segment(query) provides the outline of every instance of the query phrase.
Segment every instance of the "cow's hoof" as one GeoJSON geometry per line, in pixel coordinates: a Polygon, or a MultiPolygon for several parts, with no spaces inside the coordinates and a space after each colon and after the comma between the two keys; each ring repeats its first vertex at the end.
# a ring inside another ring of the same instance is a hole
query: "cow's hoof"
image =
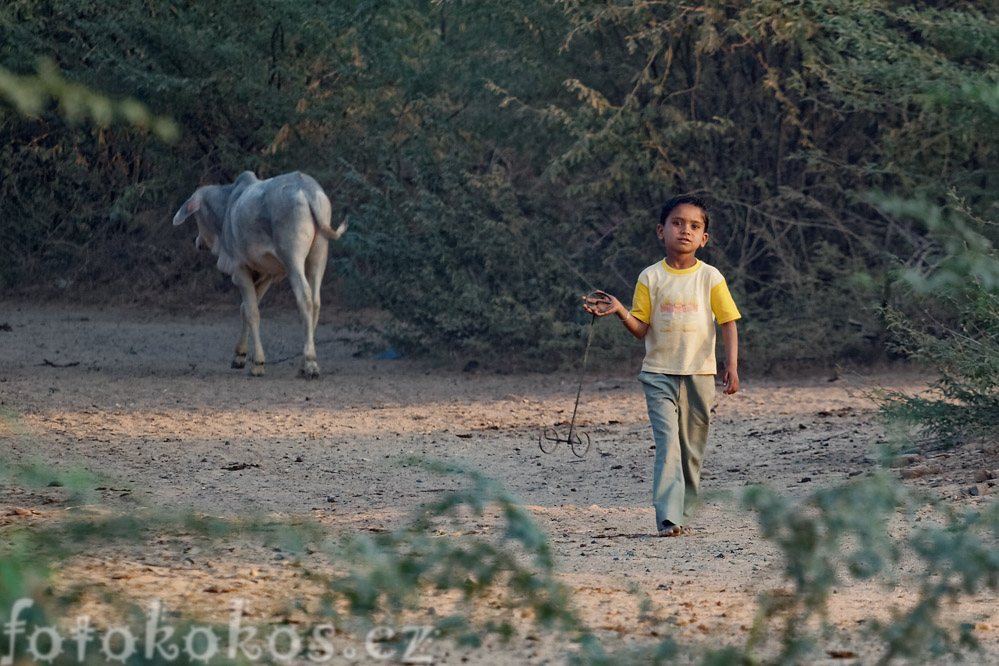
{"type": "Polygon", "coordinates": [[[249,372],[249,376],[257,377],[264,376],[265,372],[265,363],[254,363],[249,372]]]}
{"type": "Polygon", "coordinates": [[[241,369],[245,367],[246,363],[246,355],[234,357],[231,364],[231,368],[236,369],[241,369]]]}
{"type": "Polygon", "coordinates": [[[309,380],[318,378],[320,373],[318,363],[315,361],[303,361],[299,369],[299,376],[309,380]]]}

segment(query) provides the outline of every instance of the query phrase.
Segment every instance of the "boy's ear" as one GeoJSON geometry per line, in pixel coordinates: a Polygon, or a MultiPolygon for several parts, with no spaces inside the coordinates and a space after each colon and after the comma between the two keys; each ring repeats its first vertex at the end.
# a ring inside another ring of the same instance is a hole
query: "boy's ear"
{"type": "Polygon", "coordinates": [[[709,236],[706,232],[703,234],[701,247],[704,247],[707,243],[709,236]]]}

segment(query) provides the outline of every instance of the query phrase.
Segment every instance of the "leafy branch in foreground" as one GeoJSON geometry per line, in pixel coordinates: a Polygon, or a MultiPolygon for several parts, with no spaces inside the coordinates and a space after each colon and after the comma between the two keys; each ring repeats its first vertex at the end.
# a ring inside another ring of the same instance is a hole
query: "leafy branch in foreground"
{"type": "Polygon", "coordinates": [[[918,591],[917,600],[907,608],[892,608],[890,621],[871,619],[868,624],[871,637],[881,645],[880,665],[899,659],[933,662],[945,653],[959,656],[964,649],[977,647],[970,624],[950,625],[942,616],[944,603],[986,590],[999,591],[999,501],[987,505],[980,511],[961,512],[949,504],[911,492],[889,474],[879,473],[845,485],[819,491],[797,506],[767,487],[749,489],[744,499],[745,506],[758,512],[764,536],[779,545],[785,556],[785,575],[793,590],[763,596],[757,619],[742,659],[759,664],[752,656],[765,642],[768,630],[775,622],[781,625],[779,656],[770,663],[792,663],[816,647],[815,635],[807,627],[813,617],[827,623],[827,604],[835,588],[861,581],[875,581],[892,590],[897,584],[900,564],[904,558],[915,559],[915,565],[906,565],[918,591]]]}
{"type": "MultiPolygon", "coordinates": [[[[900,584],[917,591],[915,600],[890,610],[890,618],[869,618],[867,638],[878,651],[878,663],[932,661],[945,654],[959,655],[976,647],[973,626],[944,614],[948,603],[987,590],[999,592],[999,502],[972,513],[910,491],[888,473],[876,473],[840,486],[821,489],[798,504],[764,486],[750,488],[744,495],[743,507],[757,513],[762,536],[779,547],[784,557],[783,584],[761,595],[753,627],[745,644],[721,646],[681,641],[672,633],[656,643],[625,642],[592,632],[574,608],[571,592],[561,584],[546,534],[533,522],[524,507],[497,482],[475,473],[464,473],[468,485],[416,510],[402,527],[375,534],[356,530],[339,536],[306,517],[222,518],[138,507],[127,511],[79,510],[66,512],[63,519],[28,526],[8,525],[0,529],[9,545],[0,551],[0,623],[11,621],[8,614],[18,598],[38,601],[22,618],[38,627],[67,616],[78,607],[80,588],[57,584],[54,575],[77,554],[111,544],[146,543],[152,534],[196,536],[222,550],[235,546],[252,559],[252,546],[280,544],[284,552],[309,556],[305,579],[317,585],[298,589],[286,603],[316,609],[313,618],[358,629],[425,616],[427,600],[449,610],[434,618],[434,630],[464,646],[479,646],[487,633],[509,638],[523,628],[510,618],[568,637],[577,647],[566,652],[567,661],[576,666],[669,663],[678,659],[707,666],[802,663],[822,652],[824,631],[835,625],[827,607],[833,594],[855,583],[872,583],[891,589],[900,584]]],[[[45,483],[39,468],[21,469],[6,465],[0,475],[2,484],[45,483]]],[[[78,493],[95,481],[78,474],[56,480],[78,493]]],[[[143,618],[133,599],[119,599],[126,617],[143,618]]],[[[136,663],[152,663],[145,646],[138,631],[136,663]]],[[[414,461],[443,474],[463,473],[447,465],[414,461]]],[[[18,641],[15,653],[26,660],[25,641],[18,641]]],[[[184,615],[177,624],[190,625],[196,618],[184,615]]]]}
{"type": "Polygon", "coordinates": [[[351,614],[373,617],[415,608],[425,592],[459,592],[461,599],[456,611],[438,624],[464,643],[478,645],[482,628],[510,637],[517,629],[507,620],[477,628],[469,622],[476,599],[498,598],[504,607],[524,609],[542,629],[576,632],[584,626],[573,608],[568,590],[557,581],[554,561],[545,533],[535,524],[526,510],[497,482],[477,474],[467,474],[473,484],[467,489],[446,494],[442,499],[420,509],[404,529],[373,535],[353,535],[329,553],[352,562],[348,574],[329,579],[330,588],[348,601],[351,614]],[[499,535],[494,539],[470,535],[444,537],[440,535],[468,530],[469,520],[482,520],[487,510],[500,513],[499,535]]]}
{"type": "Polygon", "coordinates": [[[87,120],[100,127],[106,127],[116,120],[122,120],[136,127],[149,130],[163,141],[171,143],[179,139],[179,127],[173,119],[155,115],[143,104],[131,98],[114,100],[93,91],[86,86],[67,81],[51,60],[41,60],[36,75],[17,75],[5,68],[0,66],[0,99],[4,99],[23,115],[28,116],[39,114],[51,103],[57,103],[60,115],[73,125],[87,120]]]}
{"type": "Polygon", "coordinates": [[[865,618],[865,642],[874,649],[876,663],[936,663],[944,654],[960,658],[978,647],[971,622],[946,614],[950,603],[987,591],[999,592],[999,503],[988,504],[980,511],[958,511],[953,505],[912,492],[887,472],[879,472],[846,484],[820,490],[798,503],[765,486],[753,486],[743,494],[743,507],[756,513],[763,537],[777,545],[783,556],[783,583],[760,595],[753,625],[745,644],[711,647],[678,643],[672,636],[653,646],[618,645],[612,652],[604,642],[587,633],[580,639],[580,649],[569,659],[573,666],[619,666],[672,663],[678,659],[703,666],[753,666],[811,663],[829,656],[824,647],[836,620],[828,609],[834,594],[846,592],[853,584],[876,584],[887,592],[903,585],[916,591],[915,599],[904,606],[886,607],[888,618],[865,618]]]}
{"type": "MultiPolygon", "coordinates": [[[[311,554],[310,562],[321,561],[305,572],[313,592],[296,592],[304,598],[287,599],[288,607],[305,603],[310,595],[322,600],[321,620],[343,620],[355,628],[400,620],[419,612],[421,602],[431,594],[444,596],[445,605],[453,603],[454,611],[435,621],[437,631],[464,645],[478,646],[483,635],[491,633],[510,638],[517,630],[509,612],[476,619],[475,606],[487,599],[491,608],[517,609],[519,616],[545,629],[577,635],[586,632],[566,588],[557,581],[554,561],[545,535],[522,506],[496,482],[470,472],[471,485],[416,510],[404,527],[376,534],[352,532],[339,539],[308,518],[247,517],[227,519],[145,506],[122,512],[95,505],[66,512],[62,519],[25,528],[7,525],[0,533],[10,537],[0,554],[0,621],[11,621],[7,615],[20,598],[37,601],[21,619],[42,627],[70,614],[84,591],[79,583],[54,584],[53,576],[77,554],[113,544],[145,544],[153,536],[181,535],[204,538],[208,548],[222,550],[235,544],[280,545],[284,553],[311,554]],[[495,538],[469,529],[468,520],[482,520],[487,511],[500,517],[495,538]]],[[[97,483],[94,477],[79,473],[55,479],[40,466],[6,466],[0,477],[1,484],[47,487],[55,483],[79,498],[97,483]]],[[[109,613],[142,619],[143,612],[133,599],[105,597],[109,613]]],[[[137,639],[137,652],[146,654],[145,645],[137,639]]],[[[440,465],[427,464],[430,468],[456,473],[440,465]]],[[[24,655],[25,645],[19,644],[19,655],[24,655]]],[[[196,619],[184,615],[185,624],[196,619]]]]}

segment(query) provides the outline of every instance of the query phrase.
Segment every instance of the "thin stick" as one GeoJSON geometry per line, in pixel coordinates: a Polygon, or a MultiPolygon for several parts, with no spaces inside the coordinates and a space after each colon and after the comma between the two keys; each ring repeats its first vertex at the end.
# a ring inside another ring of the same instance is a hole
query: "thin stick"
{"type": "Polygon", "coordinates": [[[567,440],[571,444],[575,421],[582,388],[588,354],[594,335],[596,315],[594,313],[591,317],[587,344],[584,350],[584,354],[580,370],[580,374],[576,397],[567,440]]]}

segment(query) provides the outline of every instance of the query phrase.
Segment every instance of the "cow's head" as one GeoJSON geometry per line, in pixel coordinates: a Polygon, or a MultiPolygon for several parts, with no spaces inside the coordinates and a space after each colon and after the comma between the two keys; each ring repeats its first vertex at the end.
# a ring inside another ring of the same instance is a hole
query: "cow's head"
{"type": "Polygon", "coordinates": [[[179,225],[186,221],[189,217],[193,217],[198,227],[198,234],[195,241],[196,248],[203,250],[210,250],[217,256],[219,252],[219,237],[230,190],[232,186],[205,186],[200,188],[186,201],[173,218],[173,225],[179,225]]]}

